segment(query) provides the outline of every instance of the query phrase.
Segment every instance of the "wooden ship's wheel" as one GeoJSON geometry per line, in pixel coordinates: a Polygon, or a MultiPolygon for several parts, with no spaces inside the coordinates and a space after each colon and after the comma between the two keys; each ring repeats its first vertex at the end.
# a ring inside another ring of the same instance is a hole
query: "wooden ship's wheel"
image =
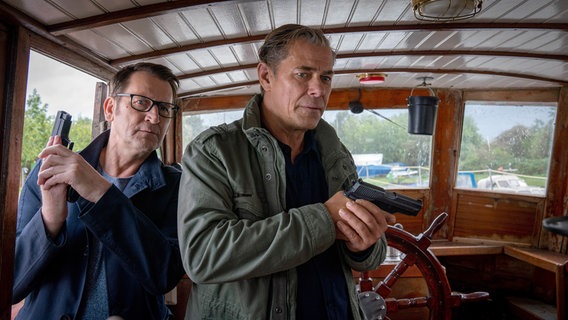
{"type": "Polygon", "coordinates": [[[372,281],[364,271],[359,284],[359,295],[361,306],[368,320],[381,320],[388,319],[400,310],[406,309],[427,307],[429,311],[429,320],[451,319],[451,309],[458,306],[463,302],[486,300],[490,295],[486,292],[476,292],[467,294],[452,292],[444,268],[432,252],[428,249],[431,243],[431,237],[443,224],[449,215],[444,211],[433,222],[426,231],[417,236],[411,234],[401,229],[389,226],[386,235],[389,246],[401,251],[401,261],[396,264],[390,273],[374,287],[372,281]],[[427,284],[428,292],[427,296],[398,299],[390,296],[393,287],[404,272],[413,265],[417,266],[427,284]]]}

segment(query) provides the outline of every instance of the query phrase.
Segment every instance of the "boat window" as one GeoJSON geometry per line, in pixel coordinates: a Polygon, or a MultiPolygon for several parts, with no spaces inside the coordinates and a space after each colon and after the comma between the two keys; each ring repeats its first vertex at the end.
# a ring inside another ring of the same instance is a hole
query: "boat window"
{"type": "Polygon", "coordinates": [[[408,109],[383,109],[371,110],[365,109],[362,113],[356,114],[349,111],[341,111],[329,110],[325,112],[323,118],[335,128],[339,137],[353,155],[358,172],[359,177],[366,181],[387,189],[414,188],[428,188],[430,179],[430,165],[432,142],[432,135],[419,135],[409,134],[407,129],[408,119],[408,109]]]}
{"type": "MultiPolygon", "coordinates": [[[[383,109],[355,114],[349,111],[343,111],[327,110],[322,118],[334,127],[339,137],[353,155],[360,177],[369,182],[387,188],[423,188],[429,186],[430,166],[430,157],[432,142],[431,136],[413,135],[407,133],[408,111],[404,109],[383,109]]],[[[185,146],[200,133],[211,126],[231,122],[242,117],[243,110],[206,113],[184,113],[183,120],[183,145],[185,146]]]]}
{"type": "Polygon", "coordinates": [[[70,140],[74,142],[74,151],[80,151],[91,141],[93,105],[97,84],[100,80],[85,73],[35,51],[31,51],[29,64],[22,145],[21,172],[21,184],[35,164],[37,155],[45,146],[50,136],[56,115],[59,110],[65,111],[72,116],[72,124],[69,135],[70,140]]]}
{"type": "Polygon", "coordinates": [[[227,123],[227,124],[239,119],[243,116],[243,109],[238,109],[236,110],[211,112],[207,113],[184,112],[182,119],[182,142],[185,150],[185,146],[198,135],[209,127],[227,123]]]}
{"type": "MultiPolygon", "coordinates": [[[[408,109],[381,109],[379,110],[366,110],[358,115],[348,111],[327,110],[322,117],[335,128],[339,137],[353,155],[357,168],[359,176],[369,182],[387,188],[424,188],[429,186],[430,160],[432,140],[430,136],[407,134],[408,109]]],[[[183,122],[183,145],[185,146],[201,132],[210,126],[233,121],[242,117],[243,110],[234,111],[205,113],[184,113],[183,122]]]]}
{"type": "Polygon", "coordinates": [[[494,103],[466,102],[459,163],[459,171],[455,187],[460,188],[497,192],[529,194],[537,196],[545,196],[557,107],[556,104],[517,104],[493,102],[494,103]]]}

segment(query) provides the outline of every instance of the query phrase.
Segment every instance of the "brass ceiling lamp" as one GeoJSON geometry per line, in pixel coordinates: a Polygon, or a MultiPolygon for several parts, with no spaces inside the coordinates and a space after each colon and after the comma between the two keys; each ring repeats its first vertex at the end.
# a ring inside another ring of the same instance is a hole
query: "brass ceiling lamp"
{"type": "Polygon", "coordinates": [[[419,20],[434,22],[443,22],[467,19],[473,17],[481,12],[483,0],[412,0],[412,6],[415,18],[419,20]]]}

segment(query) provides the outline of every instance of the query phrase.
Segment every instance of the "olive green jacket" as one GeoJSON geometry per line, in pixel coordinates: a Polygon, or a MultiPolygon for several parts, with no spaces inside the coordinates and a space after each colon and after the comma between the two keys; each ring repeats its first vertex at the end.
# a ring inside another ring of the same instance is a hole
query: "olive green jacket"
{"type": "MultiPolygon", "coordinates": [[[[329,248],[335,241],[335,225],[321,202],[285,211],[286,191],[285,160],[277,141],[261,124],[260,115],[261,96],[255,96],[246,107],[243,119],[208,129],[189,144],[183,157],[178,210],[178,234],[184,267],[193,283],[185,319],[295,319],[297,281],[295,268],[329,248]]],[[[358,177],[352,157],[329,124],[322,119],[315,130],[315,138],[320,151],[330,196],[347,187],[358,177]]],[[[359,307],[352,270],[373,270],[384,260],[387,240],[383,237],[374,247],[366,260],[358,262],[351,259],[344,244],[338,245],[350,296],[350,303],[355,319],[364,319],[359,307]]]]}

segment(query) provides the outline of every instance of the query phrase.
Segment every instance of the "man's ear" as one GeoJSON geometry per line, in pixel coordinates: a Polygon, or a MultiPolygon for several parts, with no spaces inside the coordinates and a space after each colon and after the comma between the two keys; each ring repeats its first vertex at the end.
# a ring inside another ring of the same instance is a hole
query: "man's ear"
{"type": "Polygon", "coordinates": [[[108,122],[112,122],[114,119],[116,106],[115,103],[116,103],[115,98],[111,97],[107,97],[104,102],[103,106],[105,119],[108,122]]]}
{"type": "Polygon", "coordinates": [[[264,90],[265,91],[270,91],[273,77],[273,74],[271,69],[266,63],[262,62],[260,62],[257,66],[257,72],[260,84],[264,90]]]}

